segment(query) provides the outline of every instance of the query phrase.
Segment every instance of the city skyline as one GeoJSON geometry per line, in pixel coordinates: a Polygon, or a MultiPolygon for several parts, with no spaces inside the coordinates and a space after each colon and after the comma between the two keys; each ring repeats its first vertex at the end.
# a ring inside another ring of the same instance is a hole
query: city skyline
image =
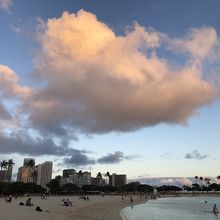
{"type": "Polygon", "coordinates": [[[106,1],[96,0],[92,2],[69,0],[59,1],[55,3],[51,0],[31,2],[27,0],[16,1],[10,0],[0,0],[0,129],[0,160],[12,157],[15,163],[13,176],[25,157],[35,158],[40,163],[53,160],[53,176],[60,175],[63,169],[87,170],[95,176],[98,172],[127,173],[127,178],[147,183],[148,179],[159,180],[166,176],[170,182],[175,181],[177,177],[184,177],[183,182],[191,181],[188,177],[200,176],[213,177],[220,175],[218,164],[220,152],[219,141],[220,120],[219,115],[220,104],[219,99],[220,65],[219,12],[220,2],[216,0],[206,1],[202,0],[184,1],[140,0],[138,4],[133,1],[106,1]]]}

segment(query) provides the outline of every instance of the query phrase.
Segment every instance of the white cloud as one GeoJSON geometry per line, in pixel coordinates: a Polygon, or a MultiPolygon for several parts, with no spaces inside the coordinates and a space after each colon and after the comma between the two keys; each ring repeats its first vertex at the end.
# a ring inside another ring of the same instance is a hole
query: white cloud
{"type": "Polygon", "coordinates": [[[171,185],[182,187],[185,185],[191,186],[193,182],[194,181],[192,177],[186,178],[188,177],[172,177],[156,178],[152,178],[146,177],[148,178],[142,178],[130,179],[129,182],[133,182],[137,181],[143,184],[147,184],[153,186],[171,185]]]}
{"type": "MultiPolygon", "coordinates": [[[[198,108],[211,103],[215,98],[217,88],[203,78],[202,67],[194,64],[190,58],[186,64],[176,68],[165,59],[159,58],[156,51],[164,41],[159,33],[151,29],[146,29],[136,24],[123,36],[118,36],[105,24],[97,20],[94,14],[82,10],[75,14],[70,14],[66,12],[59,18],[50,19],[43,25],[44,29],[38,33],[41,50],[35,60],[36,66],[35,74],[48,84],[27,102],[25,106],[31,114],[30,118],[34,126],[58,134],[64,134],[68,131],[77,130],[87,133],[104,133],[114,131],[130,131],[162,123],[185,123],[189,117],[196,115],[198,108]]],[[[197,56],[207,56],[209,50],[216,38],[214,30],[209,28],[200,30],[193,29],[189,39],[185,45],[196,45],[190,51],[197,56]],[[212,36],[209,44],[203,48],[201,53],[195,54],[197,46],[208,36],[212,36]],[[197,44],[198,34],[201,38],[197,44]]]]}

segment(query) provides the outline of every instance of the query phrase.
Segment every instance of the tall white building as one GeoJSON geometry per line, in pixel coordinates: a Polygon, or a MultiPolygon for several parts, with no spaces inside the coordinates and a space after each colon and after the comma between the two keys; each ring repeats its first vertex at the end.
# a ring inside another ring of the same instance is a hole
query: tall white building
{"type": "Polygon", "coordinates": [[[62,178],[61,183],[63,185],[64,185],[68,183],[72,183],[76,185],[81,188],[84,185],[90,185],[91,183],[91,173],[86,171],[81,173],[83,174],[82,175],[78,175],[76,172],[72,174],[69,175],[69,177],[66,177],[62,178]]]}
{"type": "Polygon", "coordinates": [[[53,165],[52,161],[45,161],[44,163],[37,165],[35,169],[37,172],[36,180],[37,180],[36,182],[37,184],[42,186],[43,188],[47,188],[46,184],[52,179],[52,165],[53,165]]]}

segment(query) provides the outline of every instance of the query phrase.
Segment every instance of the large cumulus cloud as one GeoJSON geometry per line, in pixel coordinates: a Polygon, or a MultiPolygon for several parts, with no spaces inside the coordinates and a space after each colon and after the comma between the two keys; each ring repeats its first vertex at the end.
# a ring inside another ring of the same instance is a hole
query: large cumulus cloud
{"type": "Polygon", "coordinates": [[[64,135],[70,131],[78,131],[86,133],[105,133],[118,130],[122,132],[135,130],[160,123],[185,123],[189,117],[195,115],[200,107],[208,104],[215,98],[216,88],[208,81],[203,78],[202,66],[198,59],[203,59],[208,56],[213,46],[218,40],[212,28],[191,30],[188,37],[179,40],[175,39],[171,48],[171,37],[169,41],[162,34],[150,29],[145,29],[136,23],[122,36],[118,36],[105,24],[99,21],[94,14],[82,10],[75,14],[70,14],[66,12],[59,18],[49,19],[44,25],[44,29],[38,34],[40,46],[40,51],[35,60],[36,65],[35,74],[45,82],[46,86],[28,100],[25,106],[30,114],[30,119],[33,126],[58,135],[64,135]],[[173,48],[174,53],[179,53],[178,48],[187,48],[181,52],[193,54],[185,64],[173,66],[167,60],[157,56],[157,50],[163,43],[167,43],[169,49],[173,48]],[[207,45],[201,47],[201,52],[196,52],[199,46],[208,41],[207,45]]]}
{"type": "Polygon", "coordinates": [[[132,159],[132,156],[126,156],[120,151],[108,154],[98,159],[88,157],[86,151],[79,151],[62,142],[58,145],[56,141],[74,139],[77,132],[88,134],[97,134],[115,131],[124,132],[136,130],[161,123],[186,123],[188,118],[197,114],[199,108],[212,102],[218,94],[218,82],[212,83],[210,72],[204,72],[204,62],[214,62],[219,54],[215,48],[219,48],[219,41],[216,31],[210,27],[205,27],[189,30],[183,38],[173,38],[164,33],[160,33],[150,28],[145,28],[136,23],[127,28],[124,35],[118,35],[104,23],[98,20],[94,14],[81,10],[75,14],[64,12],[60,18],[53,18],[41,24],[38,34],[39,50],[34,59],[35,66],[34,77],[41,81],[36,89],[21,85],[17,74],[7,66],[0,65],[0,128],[4,128],[0,134],[1,153],[17,152],[21,154],[40,155],[60,155],[64,157],[64,163],[71,164],[117,163],[123,160],[132,159]],[[169,51],[173,56],[177,56],[176,64],[161,55],[160,50],[169,51]],[[9,121],[13,124],[18,123],[24,133],[9,130],[9,121]],[[36,133],[39,139],[33,138],[36,133]]]}

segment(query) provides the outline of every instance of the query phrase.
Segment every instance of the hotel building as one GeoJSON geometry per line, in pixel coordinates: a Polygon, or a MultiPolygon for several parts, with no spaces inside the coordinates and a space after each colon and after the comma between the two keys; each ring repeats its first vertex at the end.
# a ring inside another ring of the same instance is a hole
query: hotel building
{"type": "Polygon", "coordinates": [[[118,188],[120,188],[125,185],[127,184],[127,182],[126,175],[124,174],[117,175],[116,173],[112,173],[114,174],[110,175],[109,180],[109,185],[114,186],[118,188]]]}
{"type": "Polygon", "coordinates": [[[37,184],[42,186],[43,188],[47,188],[46,184],[52,179],[52,161],[47,161],[43,163],[36,166],[35,170],[37,171],[36,182],[37,184]]]}
{"type": "Polygon", "coordinates": [[[47,188],[46,184],[52,179],[52,161],[47,161],[34,167],[30,167],[26,165],[30,160],[35,160],[31,158],[25,158],[24,161],[23,166],[18,169],[17,180],[19,182],[28,183],[30,182],[35,183],[43,187],[43,188],[47,188]],[[35,175],[32,174],[37,174],[35,175]]]}

